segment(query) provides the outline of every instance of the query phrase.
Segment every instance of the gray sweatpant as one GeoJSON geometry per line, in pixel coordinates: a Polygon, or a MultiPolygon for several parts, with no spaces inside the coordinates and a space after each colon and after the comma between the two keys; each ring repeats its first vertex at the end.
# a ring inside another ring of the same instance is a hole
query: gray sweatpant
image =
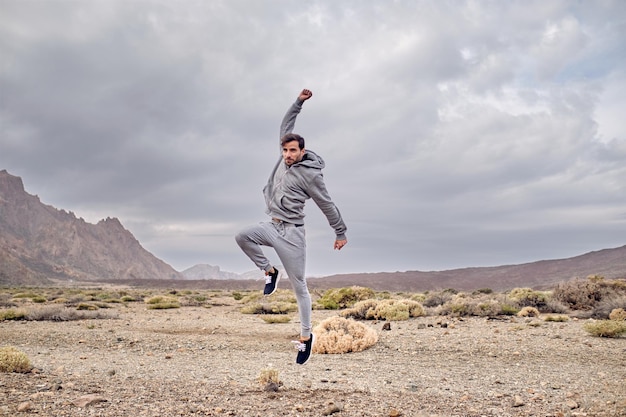
{"type": "Polygon", "coordinates": [[[304,226],[297,226],[290,224],[271,221],[248,227],[237,234],[235,238],[238,244],[244,252],[254,263],[257,267],[266,272],[272,269],[272,266],[264,254],[261,246],[268,246],[274,248],[288,276],[296,296],[301,324],[301,335],[308,338],[311,334],[311,299],[305,277],[306,247],[305,231],[304,226]]]}

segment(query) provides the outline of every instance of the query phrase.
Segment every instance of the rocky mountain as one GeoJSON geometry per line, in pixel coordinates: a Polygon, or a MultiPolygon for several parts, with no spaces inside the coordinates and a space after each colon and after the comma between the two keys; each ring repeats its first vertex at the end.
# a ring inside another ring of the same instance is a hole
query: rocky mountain
{"type": "Polygon", "coordinates": [[[182,275],[167,264],[144,249],[131,233],[115,218],[107,218],[94,225],[86,222],[72,213],[43,204],[37,196],[30,195],[25,191],[22,179],[2,170],[0,174],[0,284],[47,284],[51,279],[96,281],[100,280],[183,279],[182,275]]]}

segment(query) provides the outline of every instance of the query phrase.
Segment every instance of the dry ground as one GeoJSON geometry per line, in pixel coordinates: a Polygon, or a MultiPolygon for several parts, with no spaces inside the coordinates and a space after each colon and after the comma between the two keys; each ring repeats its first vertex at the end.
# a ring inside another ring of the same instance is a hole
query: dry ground
{"type": "MultiPolygon", "coordinates": [[[[237,300],[224,297],[222,304],[211,308],[195,307],[149,311],[142,302],[116,306],[113,319],[61,322],[0,321],[0,345],[13,345],[28,355],[36,369],[30,374],[0,374],[0,416],[12,416],[320,416],[626,416],[626,339],[593,338],[583,330],[583,321],[545,322],[539,319],[506,318],[499,320],[427,317],[392,323],[389,331],[382,330],[383,322],[365,322],[379,333],[379,343],[364,352],[335,355],[314,355],[306,366],[295,365],[296,352],[290,342],[298,333],[297,315],[288,324],[267,324],[255,315],[242,315],[237,300]],[[263,369],[277,369],[282,385],[277,391],[267,391],[257,380],[263,369]]],[[[331,311],[314,311],[314,322],[338,313],[331,311]]]]}

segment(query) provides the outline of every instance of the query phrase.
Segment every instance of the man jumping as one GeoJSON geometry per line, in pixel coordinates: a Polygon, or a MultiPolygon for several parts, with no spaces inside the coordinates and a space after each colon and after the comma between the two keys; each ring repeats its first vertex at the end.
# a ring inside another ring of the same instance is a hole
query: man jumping
{"type": "Polygon", "coordinates": [[[311,321],[312,304],[305,277],[306,245],[303,210],[307,199],[312,198],[324,214],[335,233],[334,249],[339,250],[347,244],[345,233],[347,229],[339,211],[331,199],[325,185],[322,170],[326,165],[320,156],[309,150],[305,150],[304,138],[292,132],[298,115],[304,102],[312,97],[312,91],[304,89],[288,110],[281,124],[280,131],[280,148],[282,154],[273,169],[263,192],[266,203],[266,212],[271,220],[246,228],[236,235],[236,241],[247,256],[266,274],[265,295],[271,295],[276,291],[280,277],[278,269],[270,264],[263,252],[261,246],[268,246],[274,248],[286,272],[296,296],[301,324],[300,340],[296,344],[298,351],[296,362],[304,365],[310,357],[314,342],[311,321]]]}

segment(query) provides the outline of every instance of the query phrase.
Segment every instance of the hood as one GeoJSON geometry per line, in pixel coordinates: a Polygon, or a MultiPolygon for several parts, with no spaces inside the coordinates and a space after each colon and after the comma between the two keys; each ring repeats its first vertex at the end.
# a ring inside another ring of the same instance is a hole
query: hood
{"type": "Polygon", "coordinates": [[[306,150],[304,155],[301,161],[293,165],[296,166],[301,166],[309,168],[319,169],[323,169],[325,167],[325,163],[321,156],[318,155],[314,152],[310,150],[306,150]]]}

